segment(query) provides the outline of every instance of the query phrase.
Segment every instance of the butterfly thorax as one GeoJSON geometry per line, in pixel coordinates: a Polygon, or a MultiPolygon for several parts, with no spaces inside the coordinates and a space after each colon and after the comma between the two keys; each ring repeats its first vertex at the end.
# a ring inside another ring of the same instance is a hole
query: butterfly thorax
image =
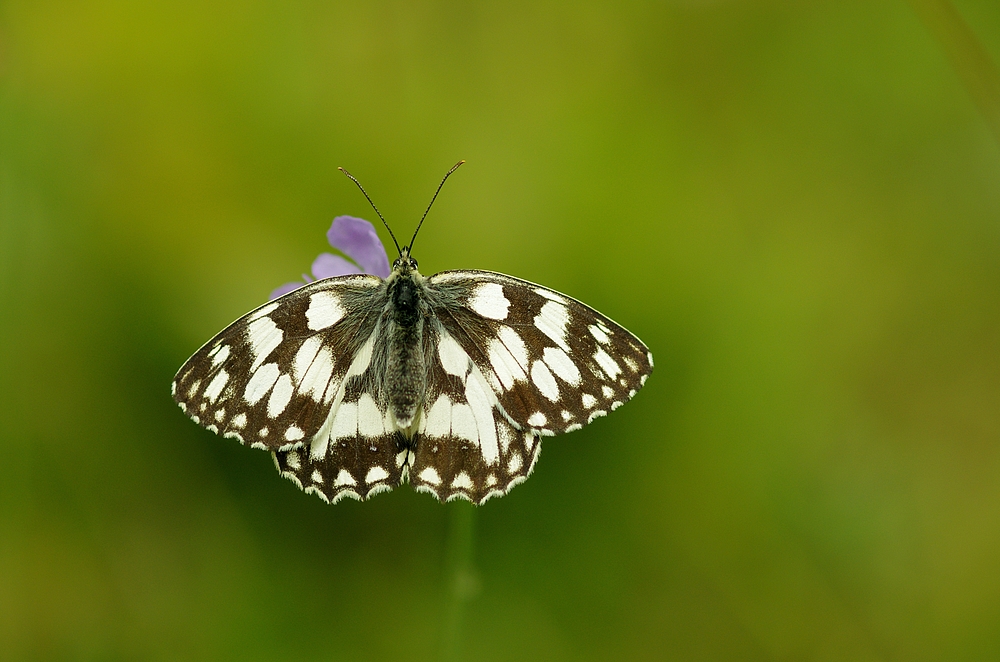
{"type": "Polygon", "coordinates": [[[423,348],[424,326],[428,308],[425,279],[416,269],[416,262],[403,255],[394,265],[393,271],[387,279],[388,301],[383,317],[386,325],[386,338],[388,346],[385,382],[389,403],[398,426],[402,430],[410,429],[419,408],[424,404],[427,370],[425,364],[423,348]]]}

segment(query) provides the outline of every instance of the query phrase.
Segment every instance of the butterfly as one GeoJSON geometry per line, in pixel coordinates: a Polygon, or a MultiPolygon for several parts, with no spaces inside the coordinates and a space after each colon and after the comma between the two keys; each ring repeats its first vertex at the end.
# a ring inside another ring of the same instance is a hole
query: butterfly
{"type": "Polygon", "coordinates": [[[542,437],[575,431],[633,398],[653,369],[652,353],[634,334],[592,308],[564,294],[521,279],[490,271],[455,270],[424,277],[411,253],[414,240],[442,185],[464,160],[447,172],[408,245],[401,247],[360,183],[349,174],[387,227],[399,254],[387,278],[362,273],[311,282],[244,315],[205,344],[180,368],[172,383],[173,398],[192,420],[211,431],[272,453],[278,471],[306,491],[334,504],[345,496],[362,500],[406,482],[444,502],[461,497],[479,505],[527,479],[539,456],[542,437]]]}

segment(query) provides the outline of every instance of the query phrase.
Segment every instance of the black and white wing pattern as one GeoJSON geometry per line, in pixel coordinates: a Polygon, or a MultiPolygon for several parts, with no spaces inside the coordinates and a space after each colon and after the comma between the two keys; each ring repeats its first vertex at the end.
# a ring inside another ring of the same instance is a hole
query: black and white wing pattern
{"type": "Polygon", "coordinates": [[[362,499],[407,481],[443,501],[461,497],[479,503],[506,493],[530,474],[538,458],[542,437],[573,431],[625,403],[641,388],[652,369],[652,356],[643,343],[622,327],[579,301],[526,281],[486,271],[448,271],[426,278],[419,274],[406,249],[388,279],[363,275],[325,279],[306,285],[243,316],[202,347],[182,366],[172,385],[174,399],[194,421],[212,431],[273,453],[279,473],[331,503],[347,496],[362,499]]]}
{"type": "Polygon", "coordinates": [[[384,280],[375,276],[358,275],[316,281],[254,310],[226,328],[195,353],[178,372],[172,386],[175,401],[197,424],[247,445],[272,451],[278,470],[303,489],[331,502],[347,496],[362,498],[389,489],[402,482],[402,463],[397,461],[398,435],[379,385],[373,383],[372,363],[379,321],[386,299],[384,280]]]}
{"type": "Polygon", "coordinates": [[[479,503],[505,493],[530,475],[540,451],[541,437],[574,431],[613,410],[634,396],[645,382],[653,367],[652,354],[638,338],[605,316],[577,300],[538,285],[498,273],[483,271],[446,271],[428,278],[430,309],[428,329],[437,353],[428,378],[426,405],[419,426],[414,466],[408,471],[414,487],[445,500],[460,497],[479,503]]]}

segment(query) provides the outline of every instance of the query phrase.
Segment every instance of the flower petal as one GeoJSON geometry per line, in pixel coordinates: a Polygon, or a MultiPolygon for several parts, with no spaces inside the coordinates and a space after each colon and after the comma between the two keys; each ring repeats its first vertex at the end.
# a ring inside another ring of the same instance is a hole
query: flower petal
{"type": "Polygon", "coordinates": [[[386,252],[372,224],[362,219],[349,216],[338,216],[334,220],[327,234],[328,241],[333,247],[338,249],[355,261],[362,269],[366,273],[377,275],[384,278],[390,274],[389,263],[386,252]]]}
{"type": "Polygon", "coordinates": [[[312,264],[311,270],[313,275],[316,279],[320,279],[352,274],[362,273],[360,268],[342,257],[333,255],[329,253],[321,253],[312,264]]]}
{"type": "Polygon", "coordinates": [[[302,282],[291,282],[282,285],[272,291],[269,297],[269,300],[273,300],[297,289],[306,284],[302,282]]]}

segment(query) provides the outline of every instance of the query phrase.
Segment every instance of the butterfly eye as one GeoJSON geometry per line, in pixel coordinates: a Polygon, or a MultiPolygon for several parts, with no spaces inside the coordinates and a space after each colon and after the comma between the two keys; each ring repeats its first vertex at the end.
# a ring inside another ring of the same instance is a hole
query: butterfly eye
{"type": "Polygon", "coordinates": [[[409,263],[410,261],[410,266],[415,270],[417,269],[418,265],[417,261],[414,259],[410,258],[409,263]]]}

